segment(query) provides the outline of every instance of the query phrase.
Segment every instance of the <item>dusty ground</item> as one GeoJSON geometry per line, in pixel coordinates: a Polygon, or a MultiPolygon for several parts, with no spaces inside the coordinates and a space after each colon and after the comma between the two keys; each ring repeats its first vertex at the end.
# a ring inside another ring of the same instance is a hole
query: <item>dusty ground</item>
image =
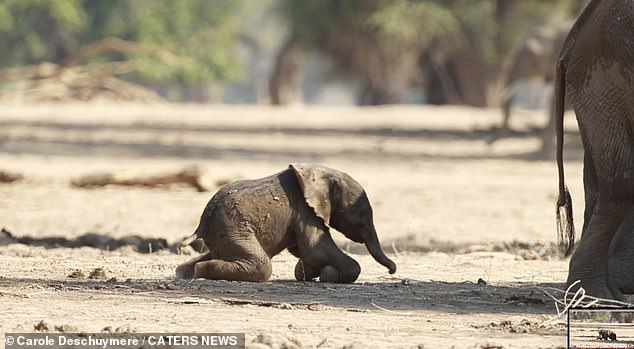
{"type": "Polygon", "coordinates": [[[580,348],[583,347],[587,348],[590,347],[597,348],[632,347],[634,344],[634,327],[629,323],[594,323],[590,321],[579,321],[577,322],[571,321],[570,330],[571,339],[570,342],[570,346],[575,345],[580,348]],[[617,335],[616,341],[600,339],[599,334],[599,330],[609,330],[617,335]]]}
{"type": "MultiPolygon", "coordinates": [[[[292,282],[293,257],[286,253],[274,258],[273,277],[263,284],[199,280],[188,282],[172,280],[174,267],[192,256],[163,252],[142,254],[126,249],[110,252],[88,248],[50,249],[14,244],[0,246],[0,332],[31,331],[43,319],[51,330],[99,332],[106,328],[140,332],[162,331],[247,332],[247,341],[267,342],[273,347],[291,346],[330,348],[412,348],[557,348],[566,346],[565,327],[544,322],[557,313],[553,301],[542,291],[563,286],[568,261],[557,258],[549,244],[555,241],[554,202],[557,186],[555,161],[534,159],[540,143],[530,129],[545,122],[542,112],[520,112],[515,121],[516,137],[488,145],[491,126],[499,122],[499,111],[461,108],[408,107],[374,108],[290,108],[154,105],[0,106],[0,169],[23,173],[25,181],[0,185],[0,225],[17,235],[75,237],[87,232],[107,233],[115,237],[132,234],[176,241],[192,232],[211,193],[200,193],[185,187],[155,189],[111,187],[81,190],[68,185],[71,178],[97,171],[133,170],[150,172],[176,169],[189,164],[201,165],[216,180],[260,177],[283,169],[291,162],[319,162],[348,172],[365,186],[375,211],[375,222],[385,249],[399,266],[395,277],[365,254],[362,246],[349,244],[337,233],[337,240],[362,264],[362,275],[354,285],[336,285],[292,282]],[[81,278],[102,267],[105,279],[81,278]]],[[[578,221],[582,221],[581,153],[572,118],[568,119],[566,171],[578,221]]]]}

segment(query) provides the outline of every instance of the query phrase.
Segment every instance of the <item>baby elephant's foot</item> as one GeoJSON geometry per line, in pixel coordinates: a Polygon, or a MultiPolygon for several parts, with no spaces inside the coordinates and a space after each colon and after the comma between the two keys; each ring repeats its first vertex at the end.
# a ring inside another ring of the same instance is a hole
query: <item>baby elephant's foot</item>
{"type": "Polygon", "coordinates": [[[192,279],[195,277],[194,270],[194,264],[181,264],[176,268],[175,273],[175,277],[179,279],[192,279]]]}
{"type": "Polygon", "coordinates": [[[354,261],[340,270],[330,265],[326,265],[322,267],[317,267],[306,262],[300,259],[297,263],[295,269],[295,276],[297,281],[308,281],[313,280],[319,277],[320,282],[335,283],[353,283],[358,277],[360,273],[360,266],[354,261]]]}
{"type": "Polygon", "coordinates": [[[320,275],[320,282],[333,283],[351,283],[355,282],[358,277],[360,273],[360,269],[354,270],[350,270],[343,272],[338,270],[334,267],[329,265],[325,265],[321,270],[320,275]]]}
{"type": "Polygon", "coordinates": [[[175,273],[176,278],[183,279],[195,279],[195,265],[200,262],[207,261],[212,259],[212,255],[208,252],[209,253],[202,254],[193,258],[186,262],[180,265],[176,268],[175,273]]]}
{"type": "Polygon", "coordinates": [[[320,269],[314,266],[310,265],[299,259],[295,267],[295,277],[297,281],[309,281],[313,280],[319,276],[320,276],[320,269]]]}
{"type": "Polygon", "coordinates": [[[341,282],[340,279],[340,273],[334,267],[327,265],[322,268],[322,269],[319,276],[320,280],[320,282],[335,283],[341,282]]]}
{"type": "Polygon", "coordinates": [[[337,283],[341,282],[340,279],[340,274],[334,267],[330,266],[326,266],[322,268],[316,267],[304,262],[300,259],[297,263],[295,269],[295,276],[297,281],[312,281],[318,277],[321,282],[337,283]]]}

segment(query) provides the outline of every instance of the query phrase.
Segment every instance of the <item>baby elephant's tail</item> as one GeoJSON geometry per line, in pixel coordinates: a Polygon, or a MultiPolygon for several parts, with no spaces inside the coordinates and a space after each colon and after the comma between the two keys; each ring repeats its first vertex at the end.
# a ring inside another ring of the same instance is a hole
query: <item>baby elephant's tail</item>
{"type": "Polygon", "coordinates": [[[196,231],[190,235],[182,240],[181,241],[181,246],[185,246],[189,245],[197,239],[198,239],[197,231],[196,231]]]}
{"type": "Polygon", "coordinates": [[[204,231],[200,228],[202,224],[199,224],[199,225],[193,233],[188,236],[184,238],[179,242],[178,243],[179,247],[191,246],[193,242],[202,237],[201,231],[204,231]]]}

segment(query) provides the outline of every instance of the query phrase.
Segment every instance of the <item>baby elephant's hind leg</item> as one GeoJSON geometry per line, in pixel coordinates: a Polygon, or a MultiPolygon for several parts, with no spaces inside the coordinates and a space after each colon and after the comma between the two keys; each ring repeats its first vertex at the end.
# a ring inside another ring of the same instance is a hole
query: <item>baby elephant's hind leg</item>
{"type": "Polygon", "coordinates": [[[207,261],[213,259],[211,253],[207,252],[189,260],[186,262],[180,265],[176,268],[175,273],[176,277],[180,279],[192,279],[196,276],[194,270],[196,264],[202,261],[207,261]]]}
{"type": "MultiPolygon", "coordinates": [[[[196,263],[194,270],[196,278],[202,278],[218,280],[243,281],[263,282],[268,280],[272,272],[272,267],[270,259],[255,237],[246,240],[242,240],[223,249],[223,255],[216,259],[196,263]]],[[[206,244],[209,246],[206,240],[206,244]]]]}

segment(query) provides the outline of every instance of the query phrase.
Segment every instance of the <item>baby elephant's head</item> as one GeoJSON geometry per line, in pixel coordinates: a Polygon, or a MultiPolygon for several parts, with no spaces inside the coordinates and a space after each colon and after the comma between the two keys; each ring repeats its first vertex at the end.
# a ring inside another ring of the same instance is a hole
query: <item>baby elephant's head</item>
{"type": "Polygon", "coordinates": [[[338,230],[351,240],[356,242],[363,243],[376,261],[388,268],[390,273],[394,273],[396,269],[395,263],[386,256],[381,248],[374,225],[372,208],[365,192],[361,185],[346,173],[322,166],[298,164],[292,164],[288,167],[293,170],[298,180],[305,199],[309,206],[313,208],[317,216],[323,219],[326,224],[338,230]]]}

